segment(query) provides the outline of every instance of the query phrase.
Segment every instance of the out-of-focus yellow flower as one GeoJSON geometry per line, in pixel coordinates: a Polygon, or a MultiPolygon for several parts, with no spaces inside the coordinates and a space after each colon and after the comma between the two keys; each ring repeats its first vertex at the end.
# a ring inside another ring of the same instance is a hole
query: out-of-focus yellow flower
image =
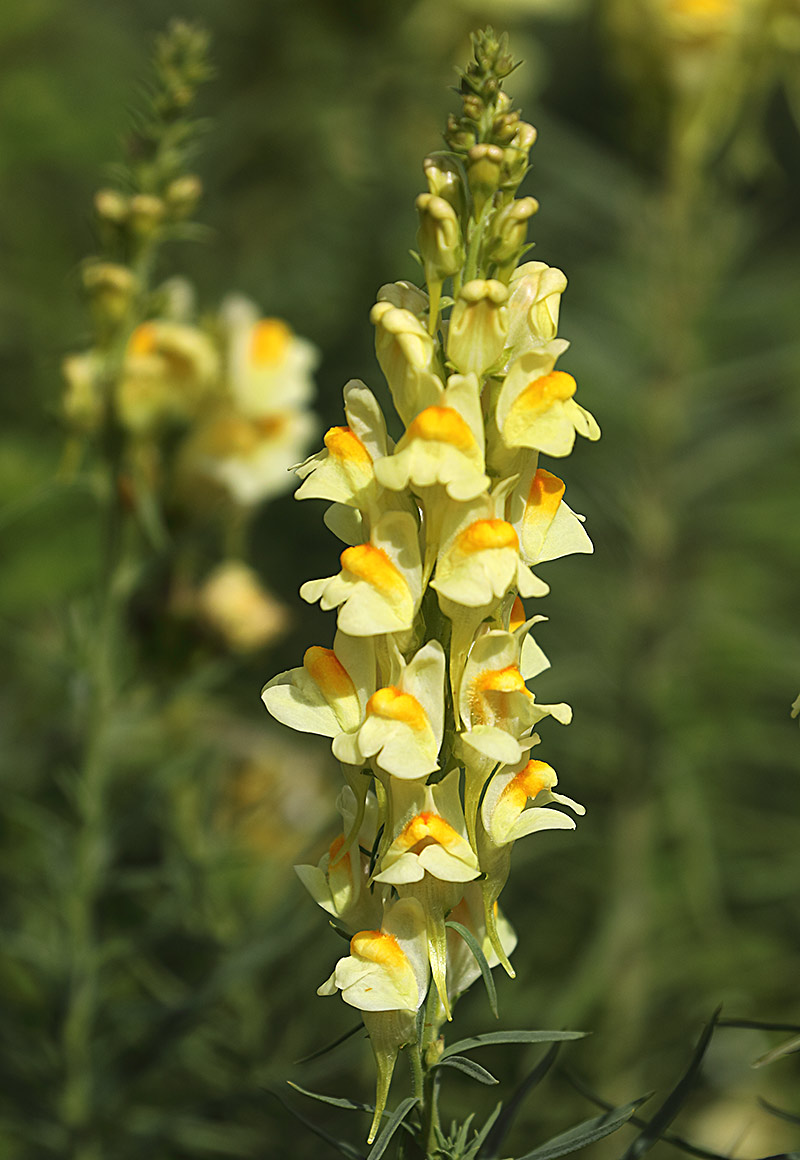
{"type": "Polygon", "coordinates": [[[187,423],[197,416],[202,402],[207,398],[219,376],[219,357],[209,337],[196,327],[164,320],[153,320],[136,327],[128,343],[122,375],[117,387],[116,406],[119,420],[124,427],[138,434],[151,434],[170,423],[187,423]]]}
{"type": "Polygon", "coordinates": [[[65,381],[65,389],[62,395],[61,406],[64,417],[69,426],[76,430],[88,433],[96,431],[102,423],[104,408],[102,384],[103,361],[98,352],[91,350],[66,356],[62,363],[62,371],[65,381]]]}
{"type": "Polygon", "coordinates": [[[202,621],[215,631],[232,651],[249,652],[267,646],[286,630],[288,620],[287,609],[263,587],[256,572],[240,560],[227,560],[219,564],[204,581],[197,594],[196,600],[198,613],[202,621]]]}
{"type": "Polygon", "coordinates": [[[214,404],[187,441],[182,458],[184,473],[205,475],[225,488],[234,502],[246,508],[288,489],[291,469],[304,456],[318,425],[307,406],[314,392],[312,373],[319,359],[315,346],[298,336],[280,319],[259,317],[256,308],[246,299],[234,298],[221,311],[225,337],[224,381],[214,404]]]}

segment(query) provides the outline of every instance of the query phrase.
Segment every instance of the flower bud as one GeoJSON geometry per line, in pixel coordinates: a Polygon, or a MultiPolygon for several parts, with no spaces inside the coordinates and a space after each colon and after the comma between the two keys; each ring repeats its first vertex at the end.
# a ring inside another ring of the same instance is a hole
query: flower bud
{"type": "Polygon", "coordinates": [[[510,318],[508,344],[511,358],[515,358],[550,341],[557,335],[561,295],[567,286],[567,280],[562,271],[540,262],[529,262],[518,268],[511,280],[509,304],[510,318]]]}
{"type": "Polygon", "coordinates": [[[504,150],[501,178],[502,189],[515,190],[523,179],[528,167],[530,150],[537,138],[537,130],[531,125],[525,122],[520,122],[514,135],[509,144],[504,150]]]}
{"type": "Polygon", "coordinates": [[[496,364],[506,343],[508,332],[507,288],[498,280],[475,280],[468,281],[462,288],[453,309],[448,330],[447,347],[447,357],[463,375],[474,371],[480,377],[496,364]]]}
{"type": "Polygon", "coordinates": [[[519,125],[519,113],[514,112],[512,113],[505,113],[496,117],[492,125],[492,133],[497,143],[503,145],[511,143],[519,125]]]}
{"type": "Polygon", "coordinates": [[[538,202],[532,196],[511,202],[497,212],[492,221],[491,256],[494,261],[499,264],[515,263],[527,239],[527,220],[538,211],[538,202]]]}
{"type": "Polygon", "coordinates": [[[428,184],[430,194],[440,197],[450,203],[458,217],[464,213],[464,181],[462,168],[455,159],[445,154],[434,154],[428,156],[423,163],[423,168],[428,184]]]}
{"type": "Polygon", "coordinates": [[[478,144],[472,147],[467,155],[467,178],[474,202],[474,216],[479,218],[487,202],[497,190],[500,182],[501,168],[504,158],[504,151],[496,145],[478,144]]]}
{"type": "Polygon", "coordinates": [[[181,218],[189,216],[194,210],[202,193],[202,183],[199,177],[193,174],[185,174],[172,181],[167,188],[165,195],[167,206],[173,217],[181,218]]]}
{"type": "Polygon", "coordinates": [[[95,211],[102,220],[114,225],[122,225],[127,220],[129,211],[129,198],[115,190],[108,188],[97,190],[94,200],[95,211]]]}
{"type": "Polygon", "coordinates": [[[442,197],[428,193],[419,195],[415,202],[420,219],[420,225],[417,236],[421,256],[425,265],[428,280],[438,281],[459,271],[464,261],[464,253],[459,222],[452,205],[442,197]]]}
{"type": "Polygon", "coordinates": [[[62,397],[61,406],[64,417],[71,428],[85,432],[97,431],[102,421],[103,413],[103,400],[100,382],[102,366],[102,361],[94,350],[82,353],[69,355],[62,361],[62,371],[65,381],[65,390],[62,397]]]}
{"type": "Polygon", "coordinates": [[[143,237],[151,235],[161,223],[166,213],[166,206],[161,198],[147,194],[138,194],[130,199],[130,220],[132,227],[136,233],[143,237]]]}
{"type": "Polygon", "coordinates": [[[104,326],[117,324],[125,317],[137,287],[136,279],[130,268],[114,263],[91,260],[84,267],[82,273],[83,284],[90,301],[99,325],[104,326]]]}
{"type": "Polygon", "coordinates": [[[437,402],[443,386],[434,371],[436,354],[434,341],[416,316],[408,310],[395,307],[388,301],[380,301],[372,308],[370,319],[376,329],[375,339],[377,359],[389,384],[395,406],[403,422],[408,425],[423,408],[437,402]]]}

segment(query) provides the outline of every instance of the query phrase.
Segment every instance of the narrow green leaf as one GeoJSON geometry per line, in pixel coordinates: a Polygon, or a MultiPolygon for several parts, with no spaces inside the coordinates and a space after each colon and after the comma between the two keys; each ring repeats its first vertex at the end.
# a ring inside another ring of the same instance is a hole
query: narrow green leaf
{"type": "Polygon", "coordinates": [[[326,1104],[350,1110],[373,1112],[374,1106],[369,1105],[352,1101],[345,1098],[334,1097],[310,1091],[291,1081],[287,1081],[287,1085],[300,1094],[326,1104]]]}
{"type": "MultiPolygon", "coordinates": [[[[701,1160],[730,1160],[723,1154],[691,1144],[682,1137],[672,1132],[665,1132],[661,1138],[665,1142],[669,1143],[680,1150],[701,1160]]],[[[614,1105],[604,1100],[595,1093],[581,1080],[567,1069],[563,1069],[562,1074],[577,1091],[599,1107],[607,1111],[614,1111],[614,1105]]],[[[634,1114],[628,1122],[638,1127],[645,1127],[646,1121],[642,1118],[634,1114]]]]}
{"type": "Polygon", "coordinates": [[[585,1147],[613,1133],[626,1124],[638,1106],[651,1096],[646,1095],[619,1108],[588,1120],[557,1136],[520,1158],[520,1160],[552,1160],[585,1147]]]}
{"type": "Polygon", "coordinates": [[[795,1053],[800,1051],[800,1036],[793,1036],[791,1039],[781,1044],[762,1055],[753,1062],[752,1067],[757,1068],[765,1066],[786,1055],[795,1053]]]}
{"type": "Polygon", "coordinates": [[[364,1160],[361,1152],[345,1141],[340,1141],[300,1113],[284,1100],[273,1089],[267,1089],[289,1114],[315,1135],[326,1142],[348,1160],[364,1160]]]}
{"type": "Polygon", "coordinates": [[[447,1047],[442,1054],[439,1060],[480,1047],[512,1043],[548,1043],[579,1039],[584,1037],[589,1033],[572,1031],[502,1031],[486,1033],[463,1039],[447,1047]]]}
{"type": "Polygon", "coordinates": [[[499,1083],[498,1079],[487,1070],[467,1057],[456,1055],[441,1059],[434,1064],[431,1069],[443,1067],[452,1067],[470,1076],[483,1084],[492,1085],[499,1083]]]}
{"type": "Polygon", "coordinates": [[[407,1097],[394,1111],[373,1145],[365,1160],[378,1160],[384,1153],[392,1137],[413,1107],[420,1101],[415,1097],[407,1097]]]}
{"type": "Polygon", "coordinates": [[[503,1109],[503,1104],[501,1100],[495,1107],[493,1111],[487,1119],[481,1129],[476,1135],[471,1145],[469,1155],[472,1157],[477,1157],[490,1135],[503,1109]]]}
{"type": "Polygon", "coordinates": [[[478,963],[486,990],[490,1008],[496,1019],[499,1017],[496,988],[488,962],[478,941],[469,929],[455,921],[447,921],[445,925],[459,934],[466,943],[478,963]]]}
{"type": "Polygon", "coordinates": [[[717,1008],[701,1035],[691,1060],[682,1077],[624,1154],[623,1160],[639,1160],[660,1138],[679,1112],[690,1092],[697,1078],[705,1054],[717,1024],[721,1008],[717,1008]]]}
{"type": "Polygon", "coordinates": [[[788,1023],[743,1019],[728,1018],[717,1020],[717,1026],[722,1027],[767,1030],[771,1030],[785,1032],[800,1033],[800,1025],[788,1023]]]}
{"type": "Polygon", "coordinates": [[[360,1031],[365,1031],[363,1023],[359,1023],[334,1041],[306,1056],[295,1061],[295,1065],[305,1064],[321,1057],[333,1050],[356,1034],[360,1031]]]}
{"type": "Polygon", "coordinates": [[[560,1049],[560,1043],[554,1043],[543,1057],[517,1087],[511,1099],[495,1118],[496,1122],[487,1137],[481,1155],[487,1160],[496,1156],[525,1098],[545,1077],[555,1061],[560,1049]]]}

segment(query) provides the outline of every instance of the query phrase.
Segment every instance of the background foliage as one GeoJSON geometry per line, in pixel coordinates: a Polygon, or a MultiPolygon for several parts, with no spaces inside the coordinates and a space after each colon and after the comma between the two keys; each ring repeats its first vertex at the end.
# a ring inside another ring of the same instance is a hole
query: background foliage
{"type": "MultiPolygon", "coordinates": [[[[537,257],[568,273],[561,328],[573,342],[567,365],[604,430],[602,443],[575,450],[569,503],[587,516],[596,556],[556,562],[542,642],[553,663],[536,694],[575,705],[575,725],[547,731],[548,757],[589,812],[574,838],[548,834],[520,848],[505,907],[521,934],[516,983],[498,979],[502,1013],[517,1025],[585,1027],[596,1033],[568,1057],[601,1095],[621,1103],[674,1079],[701,1022],[720,1001],[729,1015],[798,1023],[798,738],[788,710],[800,687],[797,575],[800,564],[800,343],[800,153],[791,67],[760,45],[737,124],[723,129],[689,192],[667,163],[668,95],[612,4],[368,2],[194,3],[178,14],[202,18],[212,32],[217,76],[202,98],[211,121],[200,163],[210,241],[171,253],[209,304],[235,286],[318,344],[321,428],[339,420],[342,384],[354,375],[379,384],[367,313],[382,282],[413,277],[414,197],[423,187],[420,165],[453,105],[452,64],[467,59],[469,30],[487,19],[510,30],[515,54],[526,62],[507,87],[541,134],[526,187],[543,206],[531,229],[537,257]]],[[[113,6],[85,0],[6,0],[0,15],[0,236],[0,362],[2,370],[0,635],[5,658],[0,717],[4,771],[2,887],[0,1150],[6,1156],[275,1156],[320,1154],[268,1093],[290,1074],[305,1086],[338,1094],[366,1093],[370,1063],[361,1037],[300,1069],[290,1065],[354,1024],[345,1006],[312,995],[340,950],[290,872],[293,859],[314,860],[325,843],[333,793],[324,744],[295,753],[261,710],[259,687],[329,628],[294,595],[303,578],[327,574],[335,549],[313,505],[281,498],[262,509],[250,547],[265,583],[293,609],[292,631],[268,653],[216,673],[211,692],[188,681],[162,714],[153,707],[171,677],[167,666],[119,721],[129,758],[117,781],[97,918],[102,937],[98,1025],[87,1070],[92,1128],[76,1135],[65,1100],[64,1013],[69,984],[69,907],[81,818],[72,780],[88,590],[98,567],[97,510],[84,490],[53,486],[64,442],[57,415],[62,354],[88,341],[75,271],[93,244],[88,209],[106,163],[114,160],[164,5],[148,0],[113,6]]],[[[751,1126],[742,1154],[763,1155],[789,1146],[779,1124],[756,1110],[754,1090],[799,1111],[792,1058],[753,1074],[748,1063],[775,1040],[722,1029],[681,1131],[724,1152],[751,1126]]],[[[586,1111],[562,1077],[549,1076],[550,1098],[522,1111],[515,1130],[522,1151],[586,1111]]],[[[487,1014],[479,994],[464,1000],[461,1031],[486,1030],[487,1014]]],[[[523,1050],[495,1061],[504,1080],[519,1080],[536,1055],[523,1050]]],[[[492,1098],[450,1081],[452,1113],[492,1098]]]]}

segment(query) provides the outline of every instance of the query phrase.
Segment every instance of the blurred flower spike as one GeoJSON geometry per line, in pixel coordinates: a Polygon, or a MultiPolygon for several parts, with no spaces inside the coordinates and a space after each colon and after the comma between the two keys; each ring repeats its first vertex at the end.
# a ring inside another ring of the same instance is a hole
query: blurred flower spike
{"type": "Polygon", "coordinates": [[[400,281],[381,288],[371,313],[378,359],[404,432],[394,445],[375,394],[356,380],[344,387],[345,424],[328,430],[323,449],[300,465],[297,497],[327,500],[326,523],[344,542],[337,574],[303,584],[301,597],[338,613],[334,648],[309,648],[303,665],[269,680],[262,694],[268,711],[293,728],[329,736],[344,773],[343,831],[317,866],[297,871],[314,898],[351,937],[350,950],[318,992],[336,993],[361,1011],[373,1045],[379,1078],[370,1142],[381,1121],[396,1056],[402,1047],[427,1068],[440,1052],[440,1032],[460,993],[499,962],[513,975],[509,957],[517,938],[497,907],[517,838],[545,830],[572,828],[583,807],[554,791],[557,776],[549,765],[528,755],[540,739],[532,729],[547,716],[568,724],[569,706],[539,704],[526,682],[549,665],[529,631],[542,617],[528,616],[521,599],[544,596],[549,587],[533,569],[562,555],[593,551],[581,518],[564,503],[565,483],[538,460],[568,457],[577,438],[599,439],[598,423],[576,398],[576,379],[556,366],[569,344],[556,336],[565,274],[539,261],[518,265],[527,249],[527,225],[539,206],[532,197],[516,198],[536,133],[512,106],[501,85],[514,66],[505,41],[488,30],[473,37],[474,59],[461,76],[462,112],[447,122],[447,152],[431,154],[423,166],[429,189],[416,199],[424,287],[400,281]]]}

